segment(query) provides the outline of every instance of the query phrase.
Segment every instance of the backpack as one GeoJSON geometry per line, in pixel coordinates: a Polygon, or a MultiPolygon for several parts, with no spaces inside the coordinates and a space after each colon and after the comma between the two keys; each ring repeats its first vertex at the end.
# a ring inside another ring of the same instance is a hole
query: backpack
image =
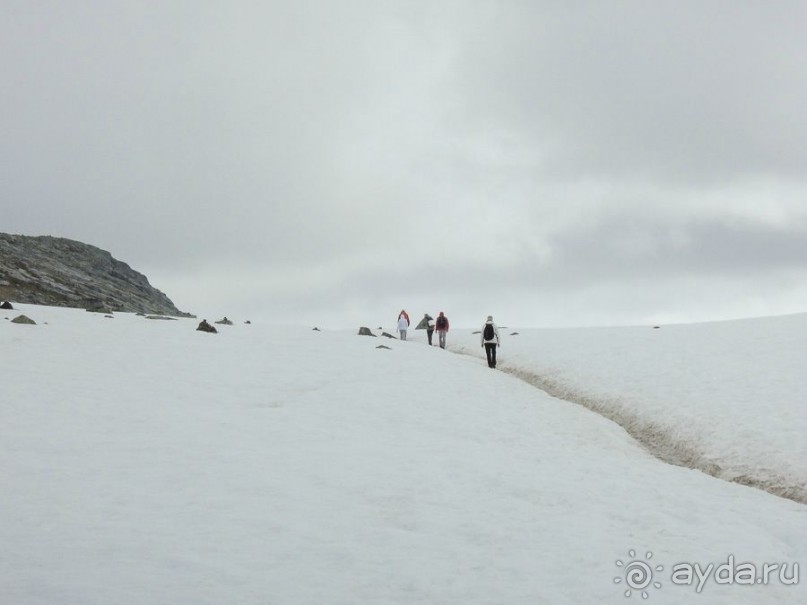
{"type": "Polygon", "coordinates": [[[489,341],[493,340],[495,336],[494,328],[492,324],[486,324],[483,332],[484,340],[489,341]]]}
{"type": "Polygon", "coordinates": [[[445,328],[446,324],[446,320],[445,316],[441,316],[437,318],[436,322],[436,326],[438,330],[441,330],[445,328]]]}

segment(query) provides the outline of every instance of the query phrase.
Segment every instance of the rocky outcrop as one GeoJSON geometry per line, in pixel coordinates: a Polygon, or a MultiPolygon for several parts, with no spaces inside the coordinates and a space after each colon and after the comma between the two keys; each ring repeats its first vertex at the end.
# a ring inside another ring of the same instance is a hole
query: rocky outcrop
{"type": "Polygon", "coordinates": [[[151,286],[145,276],[130,268],[127,264],[113,258],[110,253],[93,246],[72,240],[48,236],[25,236],[0,233],[0,299],[22,303],[83,308],[100,312],[135,312],[176,316],[189,315],[178,310],[165,294],[151,286]]]}

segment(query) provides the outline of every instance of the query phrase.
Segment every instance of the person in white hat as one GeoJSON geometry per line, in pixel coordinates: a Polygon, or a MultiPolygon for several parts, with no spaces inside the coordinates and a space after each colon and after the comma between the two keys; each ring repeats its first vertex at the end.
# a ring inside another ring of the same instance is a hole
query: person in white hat
{"type": "Polygon", "coordinates": [[[489,368],[496,368],[496,357],[497,349],[500,345],[500,340],[498,328],[493,321],[492,316],[488,316],[482,331],[481,334],[481,346],[485,348],[489,368]]]}

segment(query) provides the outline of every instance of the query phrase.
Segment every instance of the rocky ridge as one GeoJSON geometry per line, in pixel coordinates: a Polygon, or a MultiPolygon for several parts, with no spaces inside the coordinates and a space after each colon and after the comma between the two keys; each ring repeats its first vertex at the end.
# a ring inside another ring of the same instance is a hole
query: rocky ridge
{"type": "Polygon", "coordinates": [[[49,236],[26,236],[0,233],[0,299],[21,303],[84,308],[91,311],[148,313],[176,316],[189,316],[179,310],[165,294],[151,286],[146,276],[134,270],[127,264],[116,259],[108,252],[91,245],[68,239],[49,236]]]}

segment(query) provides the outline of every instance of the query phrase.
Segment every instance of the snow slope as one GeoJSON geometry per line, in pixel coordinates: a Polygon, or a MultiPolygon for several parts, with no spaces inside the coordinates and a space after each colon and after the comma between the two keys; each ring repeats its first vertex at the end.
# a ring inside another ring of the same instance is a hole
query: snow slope
{"type": "MultiPolygon", "coordinates": [[[[420,332],[409,342],[255,324],[220,327],[219,335],[197,333],[195,320],[156,321],[125,314],[109,319],[82,311],[18,305],[40,325],[27,327],[0,320],[0,542],[0,602],[7,604],[394,604],[415,603],[454,604],[623,603],[647,597],[655,603],[804,603],[807,597],[803,581],[796,582],[793,565],[804,560],[807,524],[804,505],[658,460],[614,423],[578,405],[558,400],[503,372],[491,371],[477,359],[422,345],[420,332]],[[717,583],[714,576],[685,585],[671,571],[729,562],[731,556],[762,569],[763,563],[787,564],[786,573],[749,586],[717,583]],[[636,569],[652,551],[652,583],[639,582],[626,568],[636,569]]],[[[609,375],[604,361],[594,372],[582,347],[578,387],[593,377],[609,375]]],[[[515,364],[516,338],[505,340],[501,356],[515,364]]],[[[576,366],[571,357],[554,365],[571,375],[576,366]]],[[[458,347],[463,334],[451,332],[449,342],[458,347]]],[[[524,366],[535,368],[525,349],[524,366]]],[[[723,400],[711,396],[701,406],[723,400]]]]}
{"type": "MultiPolygon", "coordinates": [[[[807,313],[787,316],[689,325],[561,330],[501,330],[500,368],[509,371],[564,399],[576,401],[616,421],[665,459],[702,470],[718,477],[756,486],[807,504],[807,367],[803,358],[807,344],[807,313]]],[[[477,336],[462,330],[455,338],[454,350],[485,357],[477,336]]]]}

